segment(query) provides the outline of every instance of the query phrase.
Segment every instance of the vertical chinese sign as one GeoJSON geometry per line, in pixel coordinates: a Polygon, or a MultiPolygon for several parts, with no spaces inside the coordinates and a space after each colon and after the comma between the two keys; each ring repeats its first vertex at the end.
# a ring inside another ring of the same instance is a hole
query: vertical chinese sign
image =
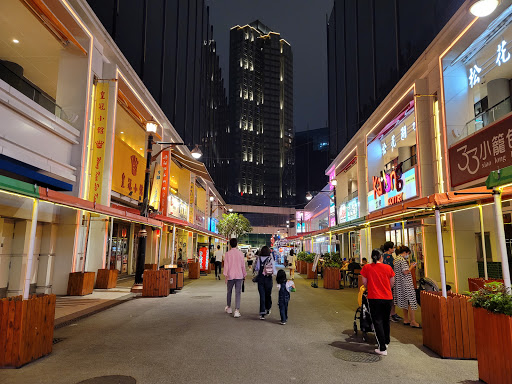
{"type": "Polygon", "coordinates": [[[162,183],[162,177],[163,169],[160,164],[156,164],[154,168],[153,181],[152,180],[151,191],[149,201],[150,206],[156,209],[160,207],[160,202],[162,183]]]}
{"type": "Polygon", "coordinates": [[[109,82],[97,82],[95,89],[95,95],[94,120],[91,145],[92,145],[92,152],[90,169],[91,173],[90,180],[88,200],[99,203],[101,202],[102,188],[103,183],[102,183],[104,168],[105,153],[106,131],[108,108],[108,98],[109,82]]]}
{"type": "Polygon", "coordinates": [[[189,220],[187,220],[191,223],[194,223],[195,213],[195,175],[191,174],[190,183],[189,205],[189,220]]]}
{"type": "Polygon", "coordinates": [[[162,151],[162,167],[163,171],[162,182],[161,192],[160,209],[163,215],[167,215],[168,195],[169,172],[170,166],[170,150],[162,151]]]}

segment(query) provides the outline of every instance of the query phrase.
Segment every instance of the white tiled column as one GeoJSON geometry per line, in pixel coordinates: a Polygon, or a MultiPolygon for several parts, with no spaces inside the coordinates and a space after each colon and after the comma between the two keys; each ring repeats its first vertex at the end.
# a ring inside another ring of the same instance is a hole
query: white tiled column
{"type": "Polygon", "coordinates": [[[44,223],[42,227],[41,244],[39,254],[39,260],[37,274],[37,281],[36,293],[45,293],[47,294],[52,292],[53,271],[55,258],[55,248],[57,240],[58,229],[58,225],[54,223],[44,223]]]}

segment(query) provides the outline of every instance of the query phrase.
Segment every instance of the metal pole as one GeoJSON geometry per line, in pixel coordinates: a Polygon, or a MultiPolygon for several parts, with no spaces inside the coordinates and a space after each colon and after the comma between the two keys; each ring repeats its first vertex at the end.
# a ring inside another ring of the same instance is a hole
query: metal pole
{"type": "Polygon", "coordinates": [[[444,252],[443,245],[442,232],[440,216],[440,211],[438,207],[436,207],[435,212],[436,229],[437,237],[438,254],[439,260],[440,274],[441,282],[442,296],[446,298],[447,297],[446,284],[446,278],[444,260],[444,252]]]}
{"type": "MultiPolygon", "coordinates": [[[[148,137],[147,149],[146,154],[146,165],[144,185],[144,192],[143,201],[141,207],[141,216],[146,217],[148,216],[149,185],[151,161],[152,155],[153,136],[151,133],[148,137]]],[[[139,243],[136,263],[135,284],[142,284],[143,280],[143,274],[145,261],[146,245],[147,232],[144,225],[142,225],[139,234],[139,243]]]]}
{"type": "Polygon", "coordinates": [[[33,209],[32,213],[30,234],[28,254],[27,265],[24,284],[23,297],[25,300],[29,298],[30,286],[32,272],[33,262],[33,256],[35,244],[36,231],[37,227],[38,211],[39,202],[38,199],[34,199],[33,205],[33,209]]]}
{"type": "Polygon", "coordinates": [[[502,274],[504,282],[505,287],[509,289],[511,288],[511,284],[507,250],[506,248],[504,226],[502,208],[501,196],[501,192],[499,190],[493,189],[494,202],[496,223],[497,228],[496,229],[502,265],[502,274]]]}
{"type": "Polygon", "coordinates": [[[105,269],[109,269],[109,265],[111,258],[112,243],[113,233],[114,218],[112,216],[111,220],[109,244],[108,255],[108,257],[105,263],[105,269]]]}
{"type": "MultiPolygon", "coordinates": [[[[335,210],[334,208],[335,227],[338,223],[337,217],[337,213],[336,196],[336,186],[334,186],[333,189],[333,196],[334,200],[333,201],[335,210]]],[[[339,251],[338,236],[336,235],[334,235],[335,243],[335,251],[339,251]]]]}
{"type": "Polygon", "coordinates": [[[88,215],[87,226],[86,235],[84,247],[84,250],[82,266],[82,273],[86,272],[85,271],[86,262],[87,258],[88,244],[90,229],[91,219],[91,215],[89,212],[88,215]]]}
{"type": "Polygon", "coordinates": [[[480,221],[481,239],[481,243],[483,255],[484,271],[484,275],[486,281],[488,278],[487,260],[486,253],[486,248],[484,231],[483,210],[481,205],[479,205],[479,215],[480,221]]]}
{"type": "Polygon", "coordinates": [[[162,244],[163,231],[164,227],[163,226],[161,230],[160,228],[159,244],[158,248],[157,265],[157,269],[161,268],[160,267],[161,252],[162,244]]]}
{"type": "Polygon", "coordinates": [[[173,233],[171,247],[171,265],[174,265],[175,253],[175,243],[176,229],[176,225],[173,225],[173,233]]]}

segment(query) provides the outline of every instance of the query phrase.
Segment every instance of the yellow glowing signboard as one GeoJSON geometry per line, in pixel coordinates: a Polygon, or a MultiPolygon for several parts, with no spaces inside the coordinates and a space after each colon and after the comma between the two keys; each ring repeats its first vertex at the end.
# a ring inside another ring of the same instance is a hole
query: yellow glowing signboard
{"type": "Polygon", "coordinates": [[[153,180],[151,188],[151,192],[149,201],[149,205],[154,208],[159,208],[160,202],[162,184],[163,170],[162,166],[160,164],[156,164],[154,169],[153,180]]]}
{"type": "Polygon", "coordinates": [[[195,201],[195,176],[191,174],[190,180],[190,184],[189,205],[189,220],[187,220],[191,223],[194,223],[195,201]]]}
{"type": "Polygon", "coordinates": [[[109,82],[98,82],[95,87],[95,91],[94,120],[91,145],[92,146],[90,168],[90,182],[89,187],[88,200],[100,203],[102,195],[103,177],[105,160],[106,130],[108,110],[108,98],[109,82]]]}
{"type": "Polygon", "coordinates": [[[115,144],[113,164],[112,183],[112,190],[121,194],[132,198],[139,201],[142,201],[144,191],[145,159],[127,144],[117,136],[115,138],[115,144]]]}

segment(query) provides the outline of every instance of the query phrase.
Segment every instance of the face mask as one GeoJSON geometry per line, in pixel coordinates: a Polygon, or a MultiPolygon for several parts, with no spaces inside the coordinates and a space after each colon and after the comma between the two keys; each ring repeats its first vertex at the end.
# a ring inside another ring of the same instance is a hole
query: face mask
{"type": "Polygon", "coordinates": [[[404,254],[403,257],[404,258],[406,259],[409,258],[409,254],[404,254]]]}

